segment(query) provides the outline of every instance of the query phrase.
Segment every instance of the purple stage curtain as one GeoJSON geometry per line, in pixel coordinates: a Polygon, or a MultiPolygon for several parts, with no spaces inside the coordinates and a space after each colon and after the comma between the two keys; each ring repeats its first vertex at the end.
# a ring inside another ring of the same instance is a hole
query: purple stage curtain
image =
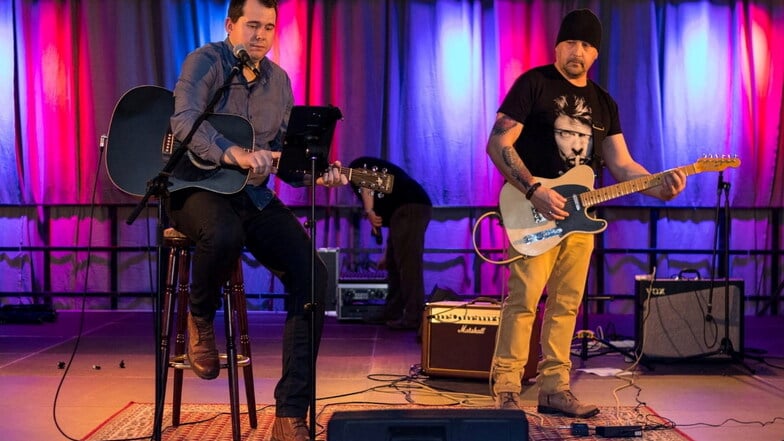
{"type": "MultiPolygon", "coordinates": [[[[426,289],[437,283],[464,292],[497,292],[504,289],[504,267],[481,263],[472,252],[472,227],[481,213],[496,205],[502,181],[484,151],[498,105],[517,76],[529,68],[553,62],[555,38],[561,17],[572,8],[589,7],[601,18],[605,29],[599,58],[590,75],[618,100],[624,132],[634,158],[653,172],[693,163],[703,155],[738,156],[742,166],[724,171],[733,207],[751,209],[733,219],[730,249],[769,250],[781,227],[772,223],[767,207],[784,207],[783,108],[784,68],[784,4],[779,0],[611,0],[607,1],[501,0],[281,0],[277,42],[269,56],[291,75],[297,105],[337,105],[345,118],[339,122],[329,158],[347,163],[359,155],[376,155],[396,162],[424,185],[438,209],[427,235],[427,260],[426,289]]],[[[200,45],[225,38],[226,0],[8,0],[0,3],[0,245],[6,248],[17,246],[154,245],[154,212],[113,234],[109,206],[138,201],[114,188],[102,162],[101,135],[108,133],[114,106],[126,91],[141,84],[173,88],[185,56],[200,45]],[[86,207],[55,207],[46,212],[42,206],[94,203],[98,204],[94,213],[86,207]]],[[[605,248],[711,248],[714,229],[710,208],[717,204],[717,172],[690,176],[687,191],[669,204],[634,194],[609,202],[624,209],[612,212],[608,229],[599,239],[605,248]],[[624,211],[625,207],[663,207],[660,219],[648,219],[648,210],[624,211]],[[667,212],[669,205],[706,210],[667,212]],[[651,222],[657,222],[661,235],[649,237],[651,222]]],[[[52,281],[42,280],[47,259],[41,252],[3,251],[0,290],[25,292],[47,290],[110,290],[109,254],[93,252],[97,267],[87,283],[85,251],[56,253],[48,264],[52,281]]],[[[349,213],[358,202],[348,189],[318,189],[317,202],[333,212],[335,222],[318,221],[318,246],[358,249],[373,246],[368,232],[349,213]]],[[[663,277],[685,268],[711,266],[710,257],[671,253],[650,263],[646,254],[604,256],[605,282],[607,292],[631,292],[629,278],[656,265],[663,277]]],[[[750,254],[732,258],[730,273],[747,281],[747,293],[766,293],[772,269],[782,265],[774,259],[750,254]]],[[[131,253],[121,261],[120,290],[153,289],[149,256],[131,253]]],[[[480,247],[505,248],[507,239],[497,224],[487,223],[479,228],[480,247]]],[[[283,200],[295,206],[308,204],[307,191],[273,183],[283,200]]],[[[261,290],[278,290],[271,278],[262,275],[261,290]]]]}
{"type": "MultiPolygon", "coordinates": [[[[741,168],[726,173],[726,178],[739,184],[732,187],[732,201],[743,206],[783,205],[780,158],[784,54],[774,49],[784,44],[784,5],[775,1],[607,1],[601,2],[484,0],[410,1],[327,1],[283,0],[280,7],[279,40],[271,56],[292,74],[298,104],[333,104],[343,111],[331,157],[347,161],[361,154],[379,155],[398,163],[424,183],[437,206],[494,206],[500,179],[483,151],[497,105],[516,76],[530,67],[552,61],[554,40],[561,15],[576,6],[591,6],[604,22],[604,41],[593,77],[616,97],[623,113],[623,124],[633,155],[653,172],[691,163],[702,155],[737,155],[742,161],[741,168]]],[[[6,61],[0,79],[0,94],[6,107],[0,118],[2,179],[0,204],[50,204],[90,202],[95,176],[100,173],[98,138],[108,130],[114,104],[132,86],[152,84],[173,88],[183,56],[203,43],[224,38],[225,1],[186,1],[16,0],[0,5],[0,51],[6,61]]],[[[676,204],[691,206],[711,205],[715,177],[695,176],[687,192],[676,204]]],[[[106,203],[129,200],[99,178],[97,201],[106,203]]],[[[321,202],[352,203],[352,195],[341,193],[321,202]]],[[[282,193],[296,203],[304,192],[283,187],[282,193]]],[[[620,203],[658,204],[652,200],[631,196],[620,203]]]]}

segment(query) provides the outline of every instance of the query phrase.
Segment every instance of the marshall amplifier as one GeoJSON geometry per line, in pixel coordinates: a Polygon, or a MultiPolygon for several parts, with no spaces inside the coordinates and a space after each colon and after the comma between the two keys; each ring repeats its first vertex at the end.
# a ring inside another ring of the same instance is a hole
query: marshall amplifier
{"type": "Polygon", "coordinates": [[[362,320],[373,315],[381,313],[386,301],[389,286],[385,283],[346,283],[342,282],[338,284],[338,295],[337,316],[339,320],[362,320]]]}
{"type": "Polygon", "coordinates": [[[636,350],[647,359],[731,358],[734,352],[743,353],[744,284],[742,280],[729,279],[729,291],[725,291],[725,279],[706,280],[702,279],[654,279],[639,277],[635,280],[636,302],[635,314],[636,330],[636,350]]]}
{"type": "MultiPolygon", "coordinates": [[[[492,303],[448,301],[427,303],[423,319],[422,370],[424,374],[433,376],[488,379],[494,352],[496,335],[500,320],[500,304],[492,303]]],[[[538,313],[532,334],[529,358],[525,368],[523,379],[535,378],[539,357],[539,343],[541,323],[541,317],[538,313]]]]}

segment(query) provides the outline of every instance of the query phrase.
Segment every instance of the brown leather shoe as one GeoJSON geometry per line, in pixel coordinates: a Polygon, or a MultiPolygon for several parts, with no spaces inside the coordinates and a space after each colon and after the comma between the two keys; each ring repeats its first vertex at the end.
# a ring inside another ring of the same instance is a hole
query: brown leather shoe
{"type": "Polygon", "coordinates": [[[200,378],[210,380],[218,377],[220,370],[219,355],[216,346],[213,323],[212,320],[193,316],[189,314],[188,319],[188,358],[192,369],[200,378]]]}
{"type": "Polygon", "coordinates": [[[272,427],[271,441],[309,441],[309,430],[304,418],[300,417],[276,417],[272,427]]]}
{"type": "Polygon", "coordinates": [[[538,403],[537,412],[547,414],[562,414],[568,417],[579,418],[589,418],[597,415],[600,411],[597,406],[590,404],[583,404],[568,390],[550,394],[545,394],[540,391],[538,398],[538,403]]]}

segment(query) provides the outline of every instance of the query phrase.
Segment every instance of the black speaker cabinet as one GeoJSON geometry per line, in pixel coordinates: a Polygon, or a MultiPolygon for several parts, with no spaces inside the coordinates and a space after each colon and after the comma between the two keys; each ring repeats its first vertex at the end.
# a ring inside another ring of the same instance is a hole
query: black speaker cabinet
{"type": "Polygon", "coordinates": [[[729,291],[725,290],[725,280],[675,279],[640,279],[635,281],[636,301],[636,350],[648,359],[731,358],[733,352],[743,353],[744,284],[742,280],[729,279],[729,291]]]}
{"type": "Polygon", "coordinates": [[[481,409],[390,409],[386,410],[352,411],[339,411],[334,413],[328,423],[327,432],[327,441],[488,441],[516,441],[528,439],[528,423],[524,411],[518,410],[481,409]]]}
{"type": "Polygon", "coordinates": [[[325,296],[325,311],[335,311],[337,307],[338,285],[338,281],[340,269],[340,248],[319,248],[317,251],[319,256],[325,264],[327,268],[328,278],[327,290],[325,296]]]}
{"type": "MultiPolygon", "coordinates": [[[[495,346],[496,335],[500,319],[500,305],[495,303],[477,302],[442,301],[427,303],[423,319],[422,370],[424,374],[432,376],[487,379],[489,375],[495,346]]],[[[533,328],[528,362],[525,367],[523,378],[528,379],[536,376],[539,357],[539,346],[542,315],[538,314],[533,328]]]]}

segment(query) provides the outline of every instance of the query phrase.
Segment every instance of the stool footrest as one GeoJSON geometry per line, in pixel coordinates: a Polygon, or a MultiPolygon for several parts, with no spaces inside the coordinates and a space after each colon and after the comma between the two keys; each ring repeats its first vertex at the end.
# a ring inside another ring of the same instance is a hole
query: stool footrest
{"type": "MultiPolygon", "coordinates": [[[[192,368],[188,360],[186,355],[179,355],[179,356],[170,357],[169,364],[170,368],[188,370],[192,368]]],[[[242,354],[237,354],[236,358],[238,367],[245,367],[251,365],[251,358],[242,354]]],[[[219,354],[220,361],[220,367],[225,370],[228,366],[228,356],[225,354],[219,354]]]]}

